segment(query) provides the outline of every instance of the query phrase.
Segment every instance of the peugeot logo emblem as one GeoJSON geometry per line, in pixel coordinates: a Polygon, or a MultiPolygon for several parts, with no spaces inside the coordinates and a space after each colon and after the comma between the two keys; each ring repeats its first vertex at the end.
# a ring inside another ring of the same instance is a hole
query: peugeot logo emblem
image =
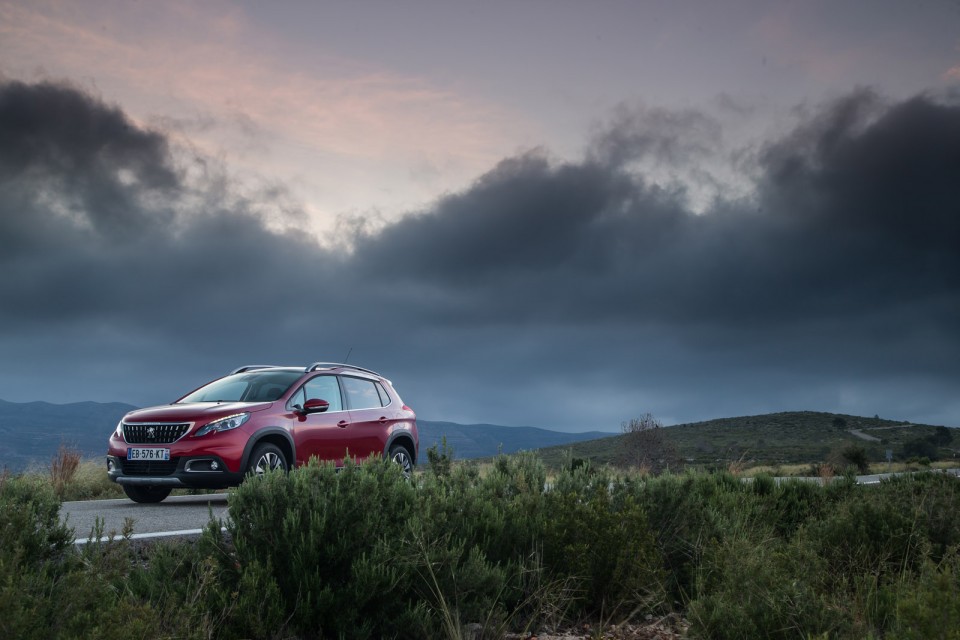
{"type": "Polygon", "coordinates": [[[152,427],[148,427],[147,431],[147,435],[149,439],[153,440],[156,436],[156,431],[155,427],[150,426],[152,427]]]}

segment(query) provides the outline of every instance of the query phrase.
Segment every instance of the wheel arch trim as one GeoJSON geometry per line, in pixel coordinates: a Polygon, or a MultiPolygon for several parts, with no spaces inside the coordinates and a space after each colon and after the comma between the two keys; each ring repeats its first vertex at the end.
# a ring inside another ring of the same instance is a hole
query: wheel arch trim
{"type": "Polygon", "coordinates": [[[240,473],[244,473],[247,468],[254,448],[265,439],[272,442],[279,442],[279,445],[284,455],[290,457],[287,461],[289,470],[296,467],[296,448],[294,440],[289,431],[280,427],[267,427],[256,431],[248,440],[245,446],[241,460],[240,473]]]}
{"type": "Polygon", "coordinates": [[[384,448],[383,453],[384,458],[388,458],[390,450],[394,444],[399,443],[405,445],[411,455],[412,462],[416,466],[418,451],[417,453],[416,441],[411,431],[401,429],[393,432],[388,439],[384,448]]]}

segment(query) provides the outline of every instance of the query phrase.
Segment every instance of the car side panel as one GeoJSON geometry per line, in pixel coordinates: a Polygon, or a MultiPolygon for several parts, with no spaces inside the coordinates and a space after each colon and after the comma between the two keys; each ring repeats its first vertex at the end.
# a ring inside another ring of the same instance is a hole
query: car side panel
{"type": "Polygon", "coordinates": [[[305,415],[292,412],[288,416],[291,420],[293,437],[296,450],[296,466],[304,465],[312,456],[324,460],[342,461],[347,456],[348,440],[348,430],[350,426],[350,416],[348,411],[335,411],[333,412],[314,413],[305,415]]]}
{"type": "Polygon", "coordinates": [[[348,433],[344,435],[349,439],[349,449],[351,457],[358,459],[364,459],[372,455],[381,455],[387,439],[387,433],[393,421],[390,409],[385,407],[369,408],[370,409],[350,410],[351,423],[347,429],[348,433]]]}

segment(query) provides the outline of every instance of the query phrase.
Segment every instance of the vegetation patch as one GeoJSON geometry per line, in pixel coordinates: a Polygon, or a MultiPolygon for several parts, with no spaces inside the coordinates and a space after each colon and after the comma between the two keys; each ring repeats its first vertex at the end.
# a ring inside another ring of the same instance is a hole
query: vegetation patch
{"type": "Polygon", "coordinates": [[[332,464],[310,464],[289,474],[273,473],[247,481],[231,495],[228,531],[213,521],[198,541],[140,546],[126,538],[73,547],[74,532],[61,524],[54,478],[36,475],[0,476],[0,638],[502,638],[575,629],[600,637],[650,621],[677,620],[687,636],[700,638],[797,637],[864,638],[958,637],[960,578],[960,479],[931,472],[862,487],[839,475],[824,485],[797,480],[778,483],[764,474],[748,482],[727,472],[644,475],[585,464],[549,475],[536,455],[501,456],[483,468],[449,460],[449,452],[433,451],[433,470],[406,481],[394,464],[373,461],[338,472],[332,464]]]}

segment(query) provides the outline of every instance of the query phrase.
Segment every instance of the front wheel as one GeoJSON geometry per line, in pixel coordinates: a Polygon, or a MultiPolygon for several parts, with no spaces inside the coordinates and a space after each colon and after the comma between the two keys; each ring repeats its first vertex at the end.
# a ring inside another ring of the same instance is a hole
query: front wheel
{"type": "Polygon", "coordinates": [[[122,487],[127,496],[136,503],[159,503],[169,496],[172,490],[170,487],[130,485],[124,484],[122,487]]]}
{"type": "Polygon", "coordinates": [[[389,451],[389,459],[396,463],[400,466],[403,476],[407,478],[411,477],[414,465],[412,456],[406,447],[399,444],[394,444],[389,451]]]}
{"type": "Polygon", "coordinates": [[[251,456],[247,471],[251,474],[262,475],[268,471],[277,470],[287,471],[287,462],[281,450],[275,445],[268,443],[264,443],[256,446],[251,456]]]}

